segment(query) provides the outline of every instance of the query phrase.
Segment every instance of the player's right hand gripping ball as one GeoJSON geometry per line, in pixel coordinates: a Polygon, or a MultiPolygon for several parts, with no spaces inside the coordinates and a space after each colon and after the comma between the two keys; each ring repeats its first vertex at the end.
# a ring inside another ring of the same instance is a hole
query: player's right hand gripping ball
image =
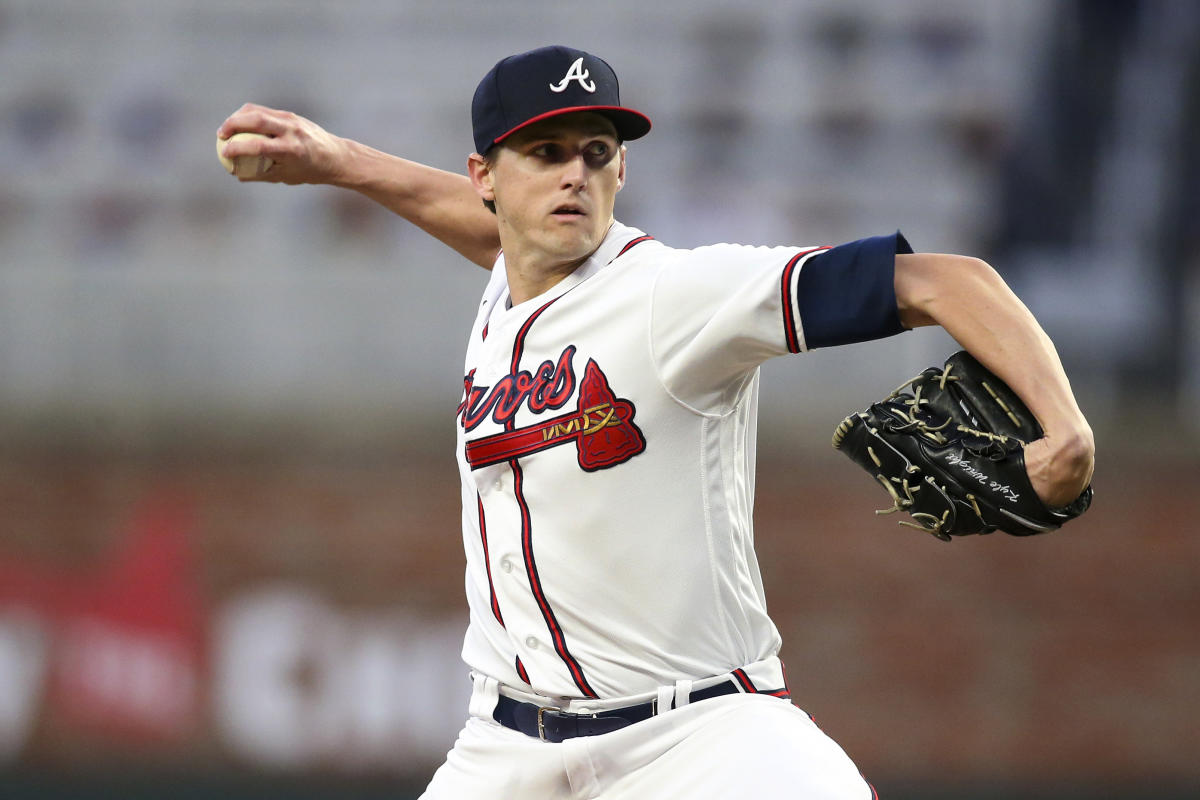
{"type": "Polygon", "coordinates": [[[270,138],[263,134],[248,132],[239,132],[226,139],[217,138],[216,145],[218,159],[227,172],[241,178],[257,178],[265,174],[272,166],[274,162],[271,158],[265,155],[249,156],[238,156],[232,159],[225,157],[223,150],[226,144],[234,141],[254,139],[265,139],[270,138]]]}
{"type": "Polygon", "coordinates": [[[923,530],[941,538],[1000,530],[1020,536],[1049,532],[1085,512],[1092,501],[1091,486],[1065,508],[1050,508],[1041,502],[1030,483],[1024,461],[1024,446],[1044,435],[1034,416],[1011,389],[964,350],[951,356],[942,368],[930,367],[866,410],[848,416],[835,431],[832,444],[873,475],[893,499],[893,507],[875,513],[907,512],[913,520],[899,523],[923,530]]]}

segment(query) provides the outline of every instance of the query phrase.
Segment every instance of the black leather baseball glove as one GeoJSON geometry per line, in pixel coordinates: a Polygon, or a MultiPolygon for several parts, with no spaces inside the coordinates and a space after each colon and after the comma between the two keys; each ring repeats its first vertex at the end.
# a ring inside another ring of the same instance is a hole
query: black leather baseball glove
{"type": "Polygon", "coordinates": [[[947,541],[953,536],[1001,531],[1020,536],[1049,532],[1085,512],[1092,501],[1091,486],[1066,508],[1049,508],[1038,498],[1029,481],[1024,460],[1024,445],[1042,437],[1041,427],[1020,398],[965,350],[951,356],[942,368],[930,367],[866,410],[848,416],[834,431],[833,446],[871,473],[890,495],[894,507],[876,513],[908,512],[914,521],[900,521],[947,541]]]}

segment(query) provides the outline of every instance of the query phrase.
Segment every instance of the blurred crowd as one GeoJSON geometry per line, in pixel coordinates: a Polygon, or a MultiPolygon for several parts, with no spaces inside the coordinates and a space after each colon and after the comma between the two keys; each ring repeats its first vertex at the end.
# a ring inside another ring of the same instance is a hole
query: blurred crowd
{"type": "MultiPolygon", "coordinates": [[[[158,435],[218,413],[227,420],[283,413],[310,427],[357,418],[365,428],[393,425],[399,402],[408,418],[439,415],[456,401],[459,337],[441,322],[445,309],[470,309],[480,282],[474,271],[368,201],[338,191],[237,185],[214,162],[212,131],[244,100],[294,109],[332,130],[447,169],[459,170],[470,148],[466,104],[479,74],[505,53],[559,39],[600,52],[618,67],[627,99],[655,120],[655,133],[632,150],[630,183],[617,214],[668,242],[829,243],[901,227],[919,249],[978,253],[1004,273],[1056,337],[1088,410],[1102,422],[1132,400],[1119,389],[1132,374],[1164,397],[1167,414],[1194,406],[1200,389],[1197,269],[1198,11],[1189,0],[1079,2],[791,1],[754,8],[715,0],[648,4],[617,0],[597,9],[537,2],[236,2],[3,0],[0,9],[0,306],[0,398],[12,429],[68,429],[81,436],[158,435]]],[[[897,345],[916,366],[941,355],[943,343],[897,345]]],[[[896,357],[864,355],[863,375],[896,357]]]]}

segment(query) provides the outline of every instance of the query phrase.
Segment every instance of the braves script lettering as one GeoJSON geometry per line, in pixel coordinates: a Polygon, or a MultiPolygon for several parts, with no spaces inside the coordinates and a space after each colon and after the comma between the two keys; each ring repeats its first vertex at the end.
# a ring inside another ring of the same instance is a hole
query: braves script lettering
{"type": "Polygon", "coordinates": [[[458,408],[464,430],[471,431],[490,415],[497,424],[503,425],[509,422],[524,403],[533,414],[560,408],[568,401],[574,392],[576,380],[572,362],[576,347],[568,346],[562,353],[556,363],[546,360],[533,372],[522,370],[504,377],[491,387],[474,385],[474,369],[464,379],[464,397],[458,408]]]}
{"type": "Polygon", "coordinates": [[[966,461],[956,456],[952,453],[946,453],[945,460],[951,466],[957,466],[967,476],[975,480],[982,486],[987,486],[993,491],[1001,493],[1007,501],[1015,503],[1019,500],[1020,494],[1013,490],[1009,485],[1003,484],[991,479],[985,474],[966,461]]]}
{"type": "MultiPolygon", "coordinates": [[[[624,462],[645,450],[645,437],[634,421],[636,409],[631,401],[616,396],[600,366],[589,358],[580,383],[575,410],[540,420],[518,429],[509,424],[504,432],[470,440],[465,447],[465,455],[472,470],[527,456],[570,443],[575,443],[579,467],[589,472],[605,469],[624,462]]],[[[530,410],[537,412],[562,406],[576,384],[571,362],[574,348],[568,347],[555,365],[547,360],[534,374],[520,373],[508,376],[490,389],[472,386],[472,375],[468,375],[464,403],[460,406],[464,427],[469,430],[490,414],[500,423],[511,419],[511,412],[527,401],[530,410]]]]}

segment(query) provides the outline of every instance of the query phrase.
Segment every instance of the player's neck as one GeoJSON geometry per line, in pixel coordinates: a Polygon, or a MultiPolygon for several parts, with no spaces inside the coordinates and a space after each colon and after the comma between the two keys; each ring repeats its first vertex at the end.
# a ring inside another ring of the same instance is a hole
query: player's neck
{"type": "Polygon", "coordinates": [[[537,260],[522,259],[505,251],[505,264],[509,294],[513,305],[517,305],[547,292],[581,266],[590,255],[572,261],[559,263],[541,263],[537,260]]]}
{"type": "Polygon", "coordinates": [[[506,271],[509,293],[512,303],[516,305],[546,293],[582,266],[596,251],[604,241],[613,223],[610,215],[607,225],[581,241],[577,241],[564,248],[553,243],[548,248],[536,233],[532,236],[501,223],[500,236],[506,271]]]}

